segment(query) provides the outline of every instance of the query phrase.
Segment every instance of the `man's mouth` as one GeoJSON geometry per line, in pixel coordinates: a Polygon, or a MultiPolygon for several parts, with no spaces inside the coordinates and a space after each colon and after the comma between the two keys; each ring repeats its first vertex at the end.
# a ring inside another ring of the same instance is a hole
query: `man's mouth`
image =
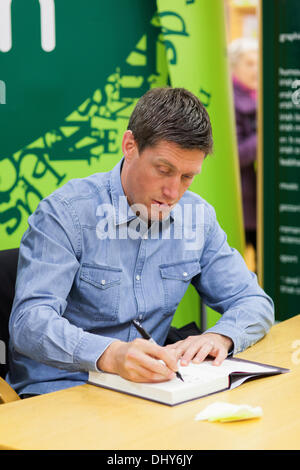
{"type": "Polygon", "coordinates": [[[162,209],[168,209],[172,207],[172,204],[171,204],[164,202],[156,200],[154,200],[153,199],[152,204],[162,209]]]}

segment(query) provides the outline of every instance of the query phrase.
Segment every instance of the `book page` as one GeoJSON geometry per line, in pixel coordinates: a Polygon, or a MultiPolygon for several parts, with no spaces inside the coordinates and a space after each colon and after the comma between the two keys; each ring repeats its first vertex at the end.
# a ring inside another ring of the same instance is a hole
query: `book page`
{"type": "Polygon", "coordinates": [[[187,366],[179,366],[179,371],[183,378],[186,383],[193,383],[201,381],[209,382],[211,379],[222,376],[228,376],[228,372],[222,366],[218,367],[213,365],[212,362],[208,360],[198,364],[191,363],[187,366]]]}
{"type": "Polygon", "coordinates": [[[146,384],[151,387],[156,388],[175,390],[176,388],[181,389],[184,387],[191,387],[195,385],[199,385],[200,386],[214,382],[219,378],[223,378],[228,377],[228,372],[221,367],[217,367],[212,365],[212,361],[204,361],[203,363],[197,364],[190,363],[188,366],[179,366],[179,371],[183,378],[184,382],[183,382],[177,377],[171,380],[154,384],[146,384]]]}
{"type": "MultiPolygon", "coordinates": [[[[199,385],[208,383],[220,377],[226,377],[235,372],[249,373],[249,375],[254,374],[261,374],[269,372],[275,372],[276,368],[270,366],[235,360],[225,359],[220,366],[213,365],[213,360],[206,360],[199,364],[190,363],[188,366],[179,366],[179,371],[183,377],[184,383],[177,378],[175,378],[168,382],[160,383],[159,387],[164,388],[174,388],[181,387],[184,385],[199,384],[199,385]]],[[[241,383],[245,380],[242,378],[241,383]]]]}
{"type": "Polygon", "coordinates": [[[256,364],[251,362],[247,362],[236,360],[225,359],[221,366],[220,367],[229,374],[235,372],[242,372],[251,374],[258,373],[276,372],[276,367],[266,365],[262,364],[256,364]]]}

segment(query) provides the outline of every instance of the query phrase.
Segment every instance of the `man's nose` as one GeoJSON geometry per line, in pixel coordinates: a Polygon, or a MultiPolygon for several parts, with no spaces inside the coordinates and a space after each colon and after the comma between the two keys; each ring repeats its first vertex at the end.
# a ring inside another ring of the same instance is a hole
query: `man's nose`
{"type": "Polygon", "coordinates": [[[180,178],[176,177],[172,178],[170,178],[163,188],[163,195],[167,200],[167,202],[173,202],[178,200],[180,192],[180,178]]]}

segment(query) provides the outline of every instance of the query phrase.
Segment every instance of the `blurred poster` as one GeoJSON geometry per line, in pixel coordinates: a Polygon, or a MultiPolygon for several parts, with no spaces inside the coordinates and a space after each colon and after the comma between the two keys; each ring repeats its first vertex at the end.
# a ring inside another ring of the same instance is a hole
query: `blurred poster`
{"type": "Polygon", "coordinates": [[[267,1],[262,1],[262,33],[264,57],[262,75],[262,156],[261,171],[262,219],[261,246],[260,275],[266,292],[272,297],[275,303],[276,320],[283,320],[300,313],[300,144],[300,4],[298,0],[279,0],[271,4],[267,1]]]}

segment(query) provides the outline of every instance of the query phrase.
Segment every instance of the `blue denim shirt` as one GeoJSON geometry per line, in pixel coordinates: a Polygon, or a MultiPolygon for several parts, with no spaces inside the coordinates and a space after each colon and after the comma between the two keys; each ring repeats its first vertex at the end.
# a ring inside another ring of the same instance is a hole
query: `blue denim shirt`
{"type": "Polygon", "coordinates": [[[87,382],[88,370],[97,370],[96,361],[113,340],[131,341],[140,335],[130,321],[138,319],[158,343],[163,345],[175,311],[189,284],[192,283],[205,303],[222,315],[216,325],[207,330],[229,336],[234,342],[234,353],[241,351],[259,340],[268,330],[274,321],[273,302],[259,286],[255,275],[248,270],[240,254],[228,245],[225,234],[217,222],[214,209],[198,195],[187,191],[164,223],[154,223],[149,230],[127,204],[120,179],[121,162],[110,172],[96,174],[86,178],[72,180],[40,202],[36,211],[28,218],[29,226],[21,241],[15,299],[10,319],[10,350],[8,382],[20,393],[45,393],[87,382]]]}

